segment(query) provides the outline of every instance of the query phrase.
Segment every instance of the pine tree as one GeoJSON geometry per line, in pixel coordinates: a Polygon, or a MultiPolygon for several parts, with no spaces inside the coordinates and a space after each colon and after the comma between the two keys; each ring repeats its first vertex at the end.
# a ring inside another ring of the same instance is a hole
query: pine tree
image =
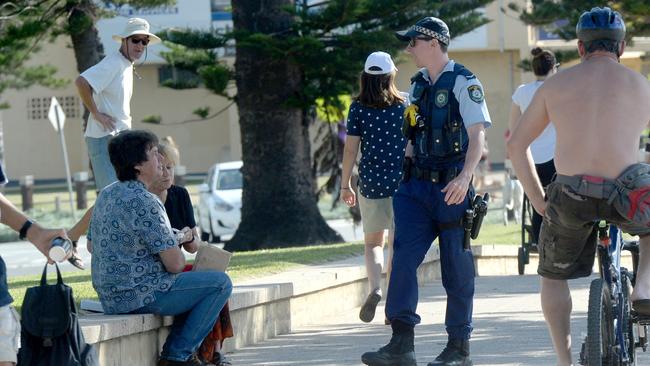
{"type": "Polygon", "coordinates": [[[41,1],[37,3],[24,0],[4,1],[0,4],[0,103],[3,109],[9,107],[1,98],[3,92],[7,89],[21,89],[36,84],[52,87],[62,86],[65,81],[54,78],[56,70],[52,65],[24,66],[34,51],[38,50],[39,42],[47,36],[49,21],[52,11],[46,7],[52,1],[41,1]]]}
{"type": "MultiPolygon", "coordinates": [[[[606,6],[620,13],[626,24],[626,41],[630,44],[634,36],[650,36],[650,2],[645,0],[602,1],[594,0],[532,0],[531,6],[527,9],[514,2],[508,4],[508,7],[518,13],[520,20],[529,25],[543,27],[558,35],[562,39],[568,41],[576,39],[575,27],[581,14],[595,7],[602,7],[606,6]]],[[[577,51],[562,51],[555,54],[560,62],[572,60],[579,57],[577,51]]]]}
{"type": "MultiPolygon", "coordinates": [[[[358,76],[366,56],[372,51],[383,50],[394,54],[405,47],[394,38],[394,30],[406,28],[425,16],[437,16],[447,21],[453,37],[465,33],[489,21],[476,9],[487,4],[492,0],[456,1],[329,0],[321,1],[270,0],[262,2],[254,0],[232,0],[234,32],[229,34],[209,34],[174,30],[162,35],[172,49],[165,56],[171,65],[179,69],[195,72],[206,87],[216,93],[235,100],[239,110],[244,168],[242,220],[234,237],[226,245],[227,250],[250,250],[264,248],[313,244],[340,241],[341,237],[328,226],[318,211],[308,128],[314,119],[317,100],[323,108],[344,109],[340,96],[353,94],[357,88],[358,76]],[[233,69],[220,62],[215,48],[236,41],[236,61],[233,69]],[[234,77],[237,88],[237,96],[229,96],[225,88],[234,77]]],[[[194,87],[194,85],[173,84],[177,88],[194,87]]]]}

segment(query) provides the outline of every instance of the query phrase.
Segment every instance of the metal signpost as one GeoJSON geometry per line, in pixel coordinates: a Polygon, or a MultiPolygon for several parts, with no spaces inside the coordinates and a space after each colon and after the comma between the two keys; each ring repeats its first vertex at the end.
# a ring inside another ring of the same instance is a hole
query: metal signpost
{"type": "Polygon", "coordinates": [[[55,97],[52,97],[48,117],[54,128],[59,134],[64,159],[66,174],[69,197],[70,208],[74,220],[77,220],[74,207],[72,188],[71,176],[67,151],[63,129],[66,117],[58,101],[55,97]]]}

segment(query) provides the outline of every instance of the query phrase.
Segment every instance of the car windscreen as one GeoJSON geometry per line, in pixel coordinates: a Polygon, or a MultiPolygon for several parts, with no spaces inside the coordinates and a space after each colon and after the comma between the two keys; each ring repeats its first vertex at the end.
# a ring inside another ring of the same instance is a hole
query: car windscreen
{"type": "Polygon", "coordinates": [[[239,169],[231,169],[227,170],[220,170],[218,174],[217,181],[217,185],[216,189],[221,190],[242,189],[243,182],[242,181],[242,175],[239,169]]]}

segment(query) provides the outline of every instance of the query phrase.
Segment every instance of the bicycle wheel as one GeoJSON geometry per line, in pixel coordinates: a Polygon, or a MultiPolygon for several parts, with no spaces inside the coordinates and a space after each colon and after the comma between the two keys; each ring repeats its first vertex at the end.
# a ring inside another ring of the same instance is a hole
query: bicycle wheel
{"type": "Polygon", "coordinates": [[[635,344],[637,337],[636,333],[637,329],[635,326],[630,313],[632,308],[630,296],[632,287],[631,282],[631,275],[624,267],[621,270],[623,301],[623,319],[622,324],[623,336],[628,356],[628,362],[624,364],[627,365],[636,366],[635,344]]]}
{"type": "Polygon", "coordinates": [[[587,340],[587,366],[608,366],[613,364],[613,351],[615,339],[613,325],[613,319],[612,306],[610,294],[610,290],[602,278],[592,280],[589,292],[589,299],[587,321],[588,319],[587,340]]]}

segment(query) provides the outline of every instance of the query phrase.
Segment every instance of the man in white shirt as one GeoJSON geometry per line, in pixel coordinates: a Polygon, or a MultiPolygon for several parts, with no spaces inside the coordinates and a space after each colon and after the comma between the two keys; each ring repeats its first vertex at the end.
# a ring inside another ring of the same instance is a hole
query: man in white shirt
{"type": "Polygon", "coordinates": [[[149,24],[146,20],[138,18],[130,18],[122,34],[113,35],[113,39],[121,43],[119,50],[108,55],[97,64],[83,72],[75,81],[80,96],[84,104],[90,113],[85,134],[86,141],[94,174],[96,186],[99,191],[109,184],[117,180],[114,170],[108,155],[108,139],[122,130],[131,129],[130,102],[133,89],[133,63],[145,53],[147,45],[159,43],[161,39],[149,32],[149,24]]]}
{"type": "MultiPolygon", "coordinates": [[[[139,18],[130,18],[121,34],[113,35],[113,39],[121,44],[120,48],[114,52],[109,54],[98,63],[83,72],[75,81],[81,99],[90,113],[85,131],[85,138],[92,167],[97,191],[116,181],[117,177],[108,155],[108,143],[110,138],[120,132],[131,128],[130,102],[133,90],[133,84],[134,62],[140,58],[145,52],[148,44],[155,44],[161,42],[160,38],[150,32],[150,26],[146,20],[139,18]]],[[[87,231],[92,213],[92,207],[77,224],[69,230],[69,235],[74,245],[74,253],[69,259],[70,263],[81,269],[85,268],[83,261],[76,254],[76,243],[80,236],[87,231]]]]}

